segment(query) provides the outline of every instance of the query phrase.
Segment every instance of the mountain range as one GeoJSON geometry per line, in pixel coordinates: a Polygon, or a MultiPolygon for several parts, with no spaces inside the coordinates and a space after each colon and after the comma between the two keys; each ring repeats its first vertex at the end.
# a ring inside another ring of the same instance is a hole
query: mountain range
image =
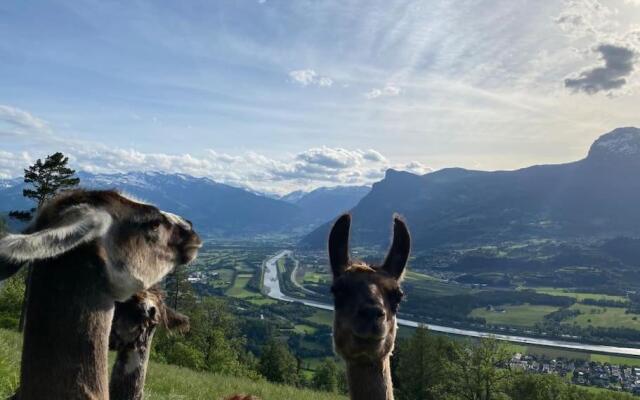
{"type": "MultiPolygon", "coordinates": [[[[616,129],[602,136],[593,143],[586,157],[579,161],[555,165],[539,165],[512,171],[477,171],[458,168],[448,168],[424,175],[388,170],[383,180],[374,184],[370,192],[351,211],[353,216],[352,235],[355,245],[387,245],[392,213],[399,213],[405,217],[411,229],[415,249],[464,244],[485,244],[535,238],[598,238],[620,236],[640,236],[640,129],[628,127],[616,129]]],[[[325,246],[331,222],[327,222],[302,239],[301,246],[321,249],[325,246]]]]}
{"type": "MultiPolygon", "coordinates": [[[[331,219],[341,212],[351,209],[370,188],[364,187],[352,187],[320,188],[308,193],[301,193],[295,201],[292,196],[287,196],[283,199],[275,199],[243,189],[215,182],[207,178],[200,178],[182,174],[172,174],[148,172],[138,172],[114,174],[95,174],[84,172],[78,172],[82,187],[101,189],[115,188],[141,199],[157,205],[161,208],[184,216],[192,221],[201,232],[211,236],[241,236],[276,233],[302,234],[331,219]]],[[[22,196],[23,183],[21,179],[0,180],[0,214],[13,210],[28,210],[34,205],[22,196]]],[[[10,221],[10,226],[15,229],[18,225],[10,221]]]]}

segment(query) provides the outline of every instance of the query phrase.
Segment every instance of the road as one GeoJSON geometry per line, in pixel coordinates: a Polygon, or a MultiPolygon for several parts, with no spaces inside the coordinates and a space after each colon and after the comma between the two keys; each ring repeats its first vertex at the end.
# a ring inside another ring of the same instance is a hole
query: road
{"type": "MultiPolygon", "coordinates": [[[[449,334],[480,338],[490,338],[522,344],[527,344],[560,348],[571,350],[576,350],[606,354],[636,356],[640,356],[640,348],[635,348],[586,344],[575,342],[499,334],[463,329],[439,325],[427,324],[404,319],[397,319],[398,325],[410,327],[426,326],[429,330],[449,334]]],[[[278,259],[292,254],[291,250],[283,250],[265,261],[265,270],[263,278],[263,284],[266,292],[269,297],[281,301],[302,303],[307,306],[325,310],[333,311],[333,306],[328,304],[315,301],[295,298],[284,294],[281,290],[278,276],[277,263],[278,259]]]]}

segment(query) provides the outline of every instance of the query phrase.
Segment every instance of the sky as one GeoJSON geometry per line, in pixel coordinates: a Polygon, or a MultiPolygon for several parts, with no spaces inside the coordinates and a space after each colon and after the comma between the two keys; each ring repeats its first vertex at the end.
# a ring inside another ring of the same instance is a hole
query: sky
{"type": "Polygon", "coordinates": [[[293,190],[324,186],[370,184],[383,178],[385,169],[393,168],[422,174],[448,166],[487,170],[515,169],[535,164],[567,162],[583,158],[592,142],[602,134],[621,126],[640,126],[640,0],[457,1],[343,0],[236,0],[202,1],[3,0],[0,4],[0,178],[18,177],[31,162],[59,150],[69,155],[73,168],[98,173],[157,171],[185,173],[259,191],[283,194],[293,190]]]}

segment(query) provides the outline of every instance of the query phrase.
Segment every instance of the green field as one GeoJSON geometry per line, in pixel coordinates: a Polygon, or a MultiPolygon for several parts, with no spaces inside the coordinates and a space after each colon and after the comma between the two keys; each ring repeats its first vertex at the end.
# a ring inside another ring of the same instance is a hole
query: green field
{"type": "Polygon", "coordinates": [[[333,325],[333,313],[329,311],[321,310],[315,310],[313,315],[310,316],[305,319],[313,323],[331,326],[333,325]]]}
{"type": "Polygon", "coordinates": [[[625,297],[602,294],[573,292],[571,290],[559,288],[539,287],[541,288],[530,288],[540,293],[556,296],[564,296],[576,298],[575,299],[580,302],[586,299],[599,300],[619,301],[626,302],[629,300],[625,297]]]}
{"type": "Polygon", "coordinates": [[[447,296],[463,294],[472,292],[472,290],[458,284],[445,282],[434,278],[428,275],[418,273],[409,271],[405,278],[405,291],[409,293],[413,291],[421,291],[428,295],[437,296],[447,296]]]}
{"type": "Polygon", "coordinates": [[[583,327],[591,326],[596,327],[619,327],[640,330],[640,315],[636,314],[626,314],[626,309],[618,307],[600,307],[581,304],[575,304],[569,308],[580,310],[581,314],[575,317],[563,321],[563,323],[571,324],[575,323],[583,327]]]}
{"type": "Polygon", "coordinates": [[[220,288],[226,288],[230,286],[232,282],[235,273],[233,269],[228,269],[227,268],[223,269],[215,270],[218,274],[211,283],[213,287],[220,288]]]}
{"type": "Polygon", "coordinates": [[[500,312],[483,308],[475,308],[470,314],[471,317],[484,318],[488,324],[499,325],[509,325],[525,327],[530,327],[543,320],[544,316],[558,310],[558,307],[537,305],[532,305],[527,304],[523,305],[512,306],[506,305],[501,307],[504,311],[500,312]]]}
{"type": "MultiPolygon", "coordinates": [[[[192,370],[169,365],[151,362],[149,368],[145,390],[145,400],[220,400],[231,394],[238,393],[253,394],[265,400],[346,400],[346,397],[337,395],[298,389],[290,386],[272,384],[262,380],[255,381],[247,379],[214,374],[196,372],[192,370]]],[[[19,354],[20,343],[19,334],[0,329],[0,398],[5,398],[13,394],[18,384],[19,354]]]]}
{"type": "Polygon", "coordinates": [[[253,276],[252,274],[237,274],[234,281],[233,286],[226,291],[226,294],[229,296],[239,298],[246,298],[251,297],[256,295],[257,293],[248,289],[246,286],[253,276]]]}

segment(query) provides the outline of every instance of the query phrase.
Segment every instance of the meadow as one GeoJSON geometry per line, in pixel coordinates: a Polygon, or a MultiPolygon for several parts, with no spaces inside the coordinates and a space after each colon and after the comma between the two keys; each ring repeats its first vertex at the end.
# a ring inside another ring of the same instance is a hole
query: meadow
{"type": "MultiPolygon", "coordinates": [[[[230,394],[239,393],[253,394],[265,400],[345,400],[346,397],[334,394],[298,389],[294,387],[269,383],[263,380],[253,380],[216,374],[198,372],[185,368],[154,362],[150,362],[145,389],[145,399],[150,400],[221,400],[230,394]]],[[[18,333],[0,329],[0,398],[6,398],[14,393],[18,385],[21,341],[18,333]]]]}
{"type": "Polygon", "coordinates": [[[494,325],[509,325],[525,327],[529,327],[533,326],[537,323],[542,322],[545,316],[559,309],[558,307],[550,306],[525,304],[523,305],[504,305],[497,309],[492,308],[488,309],[486,307],[474,309],[469,316],[480,318],[484,318],[487,324],[494,325]]]}

